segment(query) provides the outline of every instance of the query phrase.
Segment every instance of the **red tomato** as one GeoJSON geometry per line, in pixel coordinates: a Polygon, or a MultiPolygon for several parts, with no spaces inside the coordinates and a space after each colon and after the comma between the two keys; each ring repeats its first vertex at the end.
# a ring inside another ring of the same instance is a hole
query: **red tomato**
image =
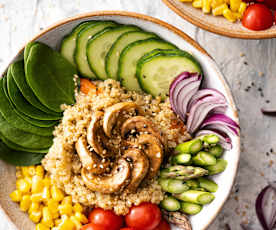
{"type": "Polygon", "coordinates": [[[82,226],[81,230],[110,230],[107,228],[102,226],[96,225],[92,223],[90,223],[85,225],[83,226],[82,226]]]}
{"type": "Polygon", "coordinates": [[[249,6],[248,7],[243,16],[242,22],[243,26],[249,29],[254,30],[264,30],[270,28],[273,24],[274,20],[273,15],[270,9],[264,5],[262,4],[253,4],[249,6]]]}
{"type": "Polygon", "coordinates": [[[133,227],[138,229],[139,230],[152,230],[156,228],[157,227],[161,220],[161,212],[158,206],[154,204],[150,203],[143,203],[139,205],[132,207],[129,212],[125,217],[125,220],[128,227],[133,227]]]}
{"type": "Polygon", "coordinates": [[[162,219],[160,223],[154,230],[171,230],[171,228],[169,224],[168,224],[166,220],[162,219]]]}
{"type": "Polygon", "coordinates": [[[102,226],[108,229],[109,230],[118,230],[122,227],[123,223],[123,217],[119,216],[118,216],[113,212],[108,210],[104,210],[100,208],[94,208],[89,215],[89,219],[88,217],[90,223],[94,223],[96,225],[102,226]]]}
{"type": "Polygon", "coordinates": [[[264,0],[264,4],[268,6],[270,8],[274,10],[276,10],[276,1],[274,0],[264,0]]]}
{"type": "Polygon", "coordinates": [[[131,227],[128,227],[124,228],[119,229],[121,230],[136,230],[136,229],[131,227]]]}

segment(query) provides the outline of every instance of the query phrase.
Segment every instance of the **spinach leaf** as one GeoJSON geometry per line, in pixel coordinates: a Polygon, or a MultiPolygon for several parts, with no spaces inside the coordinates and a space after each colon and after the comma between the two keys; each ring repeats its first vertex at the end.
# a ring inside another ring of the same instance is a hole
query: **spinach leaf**
{"type": "Polygon", "coordinates": [[[46,154],[30,153],[26,152],[16,151],[9,149],[1,140],[0,143],[0,159],[10,164],[17,166],[27,166],[39,164],[45,155],[46,154]]]}
{"type": "Polygon", "coordinates": [[[39,43],[34,43],[28,50],[27,57],[27,61],[25,64],[25,68],[26,78],[27,82],[36,96],[44,105],[52,110],[57,112],[61,112],[61,104],[72,104],[75,102],[74,93],[75,86],[74,81],[74,76],[77,72],[74,66],[57,52],[53,50],[45,44],[39,43]]]}
{"type": "Polygon", "coordinates": [[[57,113],[49,109],[42,104],[41,103],[37,98],[27,83],[25,78],[24,67],[24,61],[17,61],[19,62],[15,62],[11,67],[11,72],[14,80],[17,86],[21,93],[28,102],[35,107],[40,110],[48,114],[51,114],[55,116],[61,117],[62,115],[61,113],[57,113]]]}
{"type": "MultiPolygon", "coordinates": [[[[11,71],[8,72],[7,79],[7,86],[9,97],[17,109],[18,110],[28,116],[35,119],[42,120],[56,120],[60,118],[60,116],[47,114],[44,112],[31,105],[23,96],[20,91],[15,82],[12,74],[12,68],[14,64],[11,64],[9,68],[11,68],[11,71]]],[[[16,72],[20,74],[20,77],[24,77],[24,67],[20,72],[16,72]]]]}
{"type": "Polygon", "coordinates": [[[3,136],[7,139],[16,144],[23,147],[31,149],[42,149],[50,147],[52,144],[52,137],[45,137],[29,133],[26,132],[18,129],[9,124],[0,113],[0,127],[1,127],[0,131],[3,136]]]}

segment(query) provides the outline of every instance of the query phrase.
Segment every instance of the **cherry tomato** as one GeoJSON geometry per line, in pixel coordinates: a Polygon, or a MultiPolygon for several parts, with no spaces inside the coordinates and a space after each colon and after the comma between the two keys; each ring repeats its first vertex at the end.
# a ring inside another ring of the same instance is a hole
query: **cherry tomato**
{"type": "Polygon", "coordinates": [[[161,220],[161,212],[158,206],[154,204],[150,203],[143,203],[139,205],[132,207],[129,212],[125,217],[125,220],[128,227],[133,227],[138,229],[139,230],[152,230],[156,228],[157,227],[161,220]]]}
{"type": "Polygon", "coordinates": [[[102,226],[96,225],[92,223],[90,223],[85,225],[83,226],[82,226],[81,230],[110,230],[107,228],[102,226]]]}
{"type": "Polygon", "coordinates": [[[242,22],[243,26],[249,29],[254,30],[264,30],[270,28],[273,24],[274,20],[273,15],[271,11],[268,7],[263,4],[256,3],[258,4],[253,4],[249,6],[248,7],[245,12],[243,17],[242,22]]]}
{"type": "Polygon", "coordinates": [[[166,220],[162,219],[160,223],[154,230],[171,230],[171,228],[169,224],[168,224],[166,220]]]}
{"type": "Polygon", "coordinates": [[[274,10],[276,10],[276,1],[274,0],[264,0],[264,4],[270,8],[274,10]]]}
{"type": "Polygon", "coordinates": [[[102,226],[108,229],[109,230],[118,230],[122,227],[123,223],[123,217],[119,216],[118,216],[113,212],[108,210],[104,210],[100,208],[94,208],[89,215],[89,222],[94,224],[97,225],[102,226]]]}
{"type": "Polygon", "coordinates": [[[136,230],[136,229],[131,227],[128,227],[124,228],[119,229],[121,230],[136,230]]]}

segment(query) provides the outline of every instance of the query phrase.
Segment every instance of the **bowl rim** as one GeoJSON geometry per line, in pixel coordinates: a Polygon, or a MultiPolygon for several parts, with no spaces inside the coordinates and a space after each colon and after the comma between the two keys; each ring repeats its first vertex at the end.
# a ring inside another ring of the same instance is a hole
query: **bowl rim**
{"type": "Polygon", "coordinates": [[[274,33],[265,34],[262,30],[262,33],[258,33],[258,31],[254,31],[255,33],[256,34],[239,33],[235,33],[230,30],[224,29],[220,29],[219,27],[215,26],[211,26],[208,24],[204,23],[204,21],[194,19],[188,15],[185,11],[180,10],[174,3],[174,0],[162,0],[169,8],[181,17],[194,25],[203,29],[210,32],[228,37],[234,38],[247,39],[255,40],[260,39],[264,39],[275,38],[276,36],[276,29],[274,33]]]}
{"type": "MultiPolygon", "coordinates": [[[[214,60],[207,52],[204,48],[203,48],[194,40],[188,35],[179,29],[172,25],[166,22],[156,18],[147,15],[134,12],[126,11],[95,11],[81,14],[58,21],[40,32],[35,36],[28,41],[16,54],[5,69],[2,74],[6,72],[8,67],[14,60],[24,49],[27,44],[36,40],[43,36],[43,35],[60,26],[65,24],[76,20],[94,17],[101,16],[116,16],[136,18],[137,19],[154,23],[164,27],[174,33],[178,35],[187,42],[203,54],[212,60],[214,65],[217,66],[216,62],[214,60]]],[[[221,81],[225,89],[227,96],[229,100],[229,105],[233,111],[233,115],[237,123],[239,124],[239,120],[238,111],[230,88],[228,85],[227,81],[221,72],[216,68],[214,68],[220,81],[221,81]]],[[[216,213],[210,218],[205,226],[202,230],[206,230],[214,221],[226,202],[230,195],[232,189],[229,189],[229,190],[223,201],[220,205],[216,213]]],[[[231,186],[233,188],[237,174],[238,169],[240,160],[240,136],[238,136],[237,143],[238,143],[236,151],[238,155],[238,159],[235,168],[234,177],[231,186]]],[[[4,214],[9,222],[17,229],[18,229],[4,209],[0,205],[0,209],[4,214]]]]}

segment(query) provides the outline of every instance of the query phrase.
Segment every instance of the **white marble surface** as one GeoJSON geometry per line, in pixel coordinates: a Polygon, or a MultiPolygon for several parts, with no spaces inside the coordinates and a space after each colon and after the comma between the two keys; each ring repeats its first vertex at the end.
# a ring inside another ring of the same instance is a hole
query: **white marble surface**
{"type": "MultiPolygon", "coordinates": [[[[255,230],[261,229],[256,218],[254,205],[256,196],[261,189],[266,185],[268,181],[273,180],[276,172],[273,162],[276,155],[272,153],[266,154],[272,148],[276,149],[275,135],[276,119],[263,116],[260,111],[260,106],[267,106],[276,108],[276,101],[272,102],[275,97],[276,77],[276,67],[275,63],[276,57],[276,39],[256,41],[233,39],[220,36],[198,29],[182,19],[170,10],[159,0],[150,1],[146,0],[29,0],[0,0],[0,71],[1,73],[14,55],[28,40],[42,29],[61,19],[81,13],[99,10],[125,10],[138,12],[159,18],[181,29],[200,43],[214,58],[225,75],[233,91],[240,113],[242,132],[242,142],[243,146],[241,156],[240,168],[233,192],[223,209],[209,229],[216,230],[229,230],[228,225],[233,230],[240,229],[240,222],[248,224],[255,230]],[[263,97],[258,89],[260,86],[263,90],[263,97]],[[248,92],[244,90],[249,86],[251,87],[248,92]],[[270,99],[270,103],[265,102],[270,99]]],[[[0,230],[12,230],[4,216],[0,212],[0,230]]]]}

